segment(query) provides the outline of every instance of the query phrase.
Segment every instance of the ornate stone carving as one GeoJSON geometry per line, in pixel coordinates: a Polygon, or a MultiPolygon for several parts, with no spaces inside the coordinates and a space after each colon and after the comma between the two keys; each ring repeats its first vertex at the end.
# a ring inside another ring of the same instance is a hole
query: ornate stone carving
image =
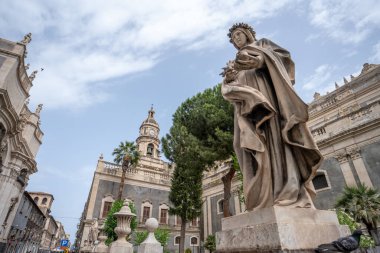
{"type": "Polygon", "coordinates": [[[25,70],[28,70],[30,66],[29,62],[26,66],[25,64],[25,70]]]}
{"type": "Polygon", "coordinates": [[[21,131],[23,131],[29,119],[29,117],[26,113],[22,113],[20,116],[19,122],[18,125],[18,129],[21,131]]]}
{"type": "Polygon", "coordinates": [[[367,63],[363,64],[363,67],[360,75],[361,75],[367,72],[371,69],[377,66],[376,64],[372,64],[367,63]]]}
{"type": "Polygon", "coordinates": [[[35,79],[36,75],[38,72],[36,69],[35,71],[33,71],[29,77],[29,78],[31,82],[35,79]]]}
{"type": "Polygon", "coordinates": [[[357,159],[361,157],[360,150],[361,149],[357,147],[353,147],[351,148],[347,148],[347,152],[351,158],[353,160],[357,159]]]}
{"type": "Polygon", "coordinates": [[[341,164],[347,162],[348,162],[347,153],[344,151],[340,151],[342,152],[338,152],[334,155],[334,159],[335,157],[339,162],[341,164]]]}
{"type": "MultiPolygon", "coordinates": [[[[237,50],[235,59],[228,62],[222,74],[224,78],[221,90],[224,98],[235,105],[235,119],[238,123],[235,127],[234,138],[235,142],[234,149],[238,159],[240,167],[244,175],[244,190],[247,210],[250,210],[269,207],[274,205],[300,207],[308,208],[313,206],[308,195],[312,194],[314,190],[310,182],[322,160],[322,156],[317,147],[306,124],[308,118],[307,107],[291,87],[294,85],[294,65],[289,52],[267,39],[256,40],[254,31],[248,24],[238,23],[231,28],[229,33],[230,41],[237,50]],[[302,161],[295,154],[287,151],[298,147],[301,142],[303,147],[299,151],[306,160],[302,161]],[[270,160],[279,160],[287,162],[281,164],[271,163],[270,160]],[[293,125],[298,125],[297,133],[290,130],[293,125]],[[273,87],[270,91],[266,88],[268,83],[272,83],[273,87]],[[275,122],[283,121],[281,127],[275,122]],[[311,161],[311,156],[320,158],[311,161]],[[301,170],[302,177],[296,177],[293,175],[299,175],[301,170]],[[267,74],[261,74],[265,68],[267,74]],[[294,137],[285,139],[285,135],[294,137]],[[238,72],[237,76],[234,71],[238,72]]],[[[334,106],[336,102],[335,97],[329,97],[321,106],[322,108],[334,106]]],[[[321,133],[325,132],[322,128],[321,133]]]]}
{"type": "Polygon", "coordinates": [[[40,116],[40,113],[42,109],[43,105],[44,104],[39,104],[35,111],[35,114],[38,116],[40,116]]]}
{"type": "Polygon", "coordinates": [[[24,40],[22,40],[19,42],[25,45],[29,44],[31,42],[32,38],[32,33],[29,33],[25,35],[23,39],[24,40]]]}

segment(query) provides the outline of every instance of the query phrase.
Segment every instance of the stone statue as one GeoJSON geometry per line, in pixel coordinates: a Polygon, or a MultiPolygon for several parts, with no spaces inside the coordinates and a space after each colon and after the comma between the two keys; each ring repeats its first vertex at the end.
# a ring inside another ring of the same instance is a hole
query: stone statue
{"type": "Polygon", "coordinates": [[[31,82],[35,79],[36,75],[38,72],[36,69],[35,71],[33,71],[29,77],[29,78],[31,82]]]}
{"type": "Polygon", "coordinates": [[[243,184],[247,210],[253,210],[275,206],[300,207],[314,207],[312,199],[315,195],[315,190],[311,181],[323,159],[306,124],[308,117],[308,107],[298,96],[293,88],[295,74],[294,65],[289,52],[267,39],[256,40],[255,31],[248,25],[241,22],[232,26],[229,33],[230,41],[238,51],[234,60],[227,63],[222,74],[224,78],[222,88],[224,98],[234,104],[235,109],[234,138],[234,147],[243,175],[243,184]]]}
{"type": "Polygon", "coordinates": [[[37,109],[36,107],[35,113],[36,115],[40,115],[41,109],[42,111],[43,104],[38,104],[37,109]]]}
{"type": "Polygon", "coordinates": [[[23,44],[25,45],[29,44],[31,42],[32,38],[32,34],[30,33],[29,33],[25,35],[22,41],[19,42],[23,44]]]}

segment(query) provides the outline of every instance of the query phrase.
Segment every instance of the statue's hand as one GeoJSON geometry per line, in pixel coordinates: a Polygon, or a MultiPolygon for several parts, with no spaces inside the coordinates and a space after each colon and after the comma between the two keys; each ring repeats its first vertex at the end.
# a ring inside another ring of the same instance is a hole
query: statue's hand
{"type": "Polygon", "coordinates": [[[260,68],[263,66],[264,60],[263,56],[262,55],[249,53],[245,50],[244,50],[237,52],[235,63],[235,69],[238,70],[244,70],[256,68],[260,68]]]}
{"type": "Polygon", "coordinates": [[[225,83],[229,83],[233,82],[236,78],[238,72],[235,69],[235,63],[234,61],[230,61],[225,65],[227,66],[223,68],[223,72],[219,74],[222,75],[224,77],[224,81],[225,83]]]}

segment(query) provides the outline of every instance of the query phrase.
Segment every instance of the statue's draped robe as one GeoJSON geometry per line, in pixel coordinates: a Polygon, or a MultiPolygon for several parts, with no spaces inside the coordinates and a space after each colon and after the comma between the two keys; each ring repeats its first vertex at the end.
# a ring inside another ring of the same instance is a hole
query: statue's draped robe
{"type": "Polygon", "coordinates": [[[308,107],[298,96],[293,89],[294,77],[294,64],[290,57],[289,52],[266,39],[261,39],[239,50],[252,55],[261,55],[264,60],[263,66],[257,69],[240,70],[236,79],[233,83],[223,83],[222,88],[223,96],[234,104],[235,108],[234,139],[234,147],[243,175],[243,184],[247,210],[251,210],[273,206],[313,207],[312,199],[315,195],[315,191],[311,181],[323,159],[306,124],[308,117],[308,107]]]}

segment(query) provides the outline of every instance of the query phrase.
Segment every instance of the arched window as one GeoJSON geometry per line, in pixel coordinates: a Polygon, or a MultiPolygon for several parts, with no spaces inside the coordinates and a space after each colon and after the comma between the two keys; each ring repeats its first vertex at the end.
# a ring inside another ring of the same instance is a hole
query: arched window
{"type": "Polygon", "coordinates": [[[39,199],[40,198],[36,197],[35,196],[34,201],[37,205],[38,203],[39,199]]]}
{"type": "Polygon", "coordinates": [[[325,190],[330,188],[326,174],[324,171],[318,171],[316,176],[314,177],[312,181],[314,186],[315,190],[319,191],[321,190],[325,190]]]}
{"type": "Polygon", "coordinates": [[[43,197],[42,204],[42,205],[46,205],[47,201],[47,200],[46,196],[44,199],[43,197]]]}
{"type": "Polygon", "coordinates": [[[149,143],[147,147],[147,155],[148,155],[152,156],[154,153],[154,145],[151,143],[149,143]]]}
{"type": "Polygon", "coordinates": [[[217,213],[219,214],[223,213],[224,207],[224,199],[220,199],[219,201],[218,199],[217,206],[217,213]]]}
{"type": "Polygon", "coordinates": [[[102,206],[100,211],[101,218],[106,218],[107,215],[111,208],[114,201],[114,199],[112,195],[110,194],[103,198],[102,201],[102,206]]]}
{"type": "Polygon", "coordinates": [[[159,223],[162,224],[168,224],[169,212],[168,214],[169,207],[165,204],[161,204],[159,207],[159,223]]]}
{"type": "Polygon", "coordinates": [[[153,207],[151,203],[149,202],[151,201],[144,201],[141,206],[141,222],[144,223],[145,223],[148,218],[152,217],[152,211],[153,207]]]}
{"type": "Polygon", "coordinates": [[[180,236],[176,236],[174,240],[174,245],[179,245],[180,243],[180,236]]]}
{"type": "Polygon", "coordinates": [[[191,237],[190,242],[190,246],[198,246],[198,238],[196,237],[191,237]]]}

